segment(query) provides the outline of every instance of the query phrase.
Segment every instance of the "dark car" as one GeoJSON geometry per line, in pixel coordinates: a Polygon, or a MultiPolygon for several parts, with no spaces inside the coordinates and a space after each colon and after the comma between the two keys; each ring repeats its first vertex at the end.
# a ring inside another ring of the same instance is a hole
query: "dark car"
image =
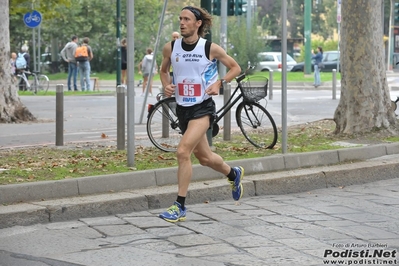
{"type": "MultiPolygon", "coordinates": [[[[332,72],[333,69],[337,69],[337,63],[339,58],[340,52],[338,51],[327,51],[323,53],[323,57],[322,62],[324,66],[325,67],[320,70],[322,72],[332,72]]],[[[304,70],[304,62],[302,62],[295,65],[294,66],[291,70],[291,72],[303,72],[304,70]]],[[[314,71],[314,66],[312,62],[311,70],[314,71]]]]}

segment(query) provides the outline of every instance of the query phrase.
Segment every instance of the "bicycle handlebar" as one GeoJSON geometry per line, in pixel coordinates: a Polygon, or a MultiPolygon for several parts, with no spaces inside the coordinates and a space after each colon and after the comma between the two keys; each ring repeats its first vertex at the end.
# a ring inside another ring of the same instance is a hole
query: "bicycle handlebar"
{"type": "Polygon", "coordinates": [[[256,67],[254,66],[249,66],[246,71],[235,78],[237,83],[241,82],[244,78],[245,80],[246,75],[248,71],[253,69],[256,67]]]}

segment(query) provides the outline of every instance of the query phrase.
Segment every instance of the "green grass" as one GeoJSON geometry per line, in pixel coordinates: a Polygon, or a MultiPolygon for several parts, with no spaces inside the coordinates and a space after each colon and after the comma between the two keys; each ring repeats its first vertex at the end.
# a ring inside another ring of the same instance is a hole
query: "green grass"
{"type": "MultiPolygon", "coordinates": [[[[135,147],[135,164],[134,168],[127,166],[127,150],[117,150],[115,146],[108,146],[101,144],[87,143],[82,145],[69,145],[57,148],[51,147],[41,147],[0,150],[0,166],[7,171],[0,171],[0,185],[50,180],[58,180],[88,176],[102,175],[160,168],[177,167],[176,154],[163,152],[154,147],[147,147],[139,146],[135,147]]],[[[351,142],[350,140],[332,133],[336,124],[331,120],[323,120],[311,123],[289,127],[287,143],[287,153],[297,153],[345,148],[334,143],[337,141],[344,141],[351,142]]],[[[240,132],[231,135],[231,140],[223,141],[223,134],[219,133],[213,140],[213,146],[216,152],[226,161],[264,157],[281,153],[281,133],[279,133],[278,141],[273,149],[258,149],[251,145],[240,132]]],[[[395,136],[383,136],[373,131],[371,135],[365,135],[361,138],[356,138],[356,143],[376,143],[397,142],[399,138],[395,136]]],[[[198,164],[198,160],[192,157],[193,164],[198,164]]]]}

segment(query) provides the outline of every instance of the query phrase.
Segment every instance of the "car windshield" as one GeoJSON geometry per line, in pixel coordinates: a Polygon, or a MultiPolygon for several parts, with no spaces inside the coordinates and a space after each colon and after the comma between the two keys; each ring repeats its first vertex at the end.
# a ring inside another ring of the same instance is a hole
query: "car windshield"
{"type": "MultiPolygon", "coordinates": [[[[295,61],[288,53],[287,56],[287,62],[290,62],[295,61]]],[[[282,60],[282,56],[280,55],[277,56],[279,62],[283,61],[282,60]]]]}
{"type": "Polygon", "coordinates": [[[337,61],[338,59],[338,53],[328,53],[328,55],[327,60],[330,61],[337,61]]]}
{"type": "Polygon", "coordinates": [[[258,55],[259,61],[274,61],[273,56],[268,54],[260,54],[258,55]]]}

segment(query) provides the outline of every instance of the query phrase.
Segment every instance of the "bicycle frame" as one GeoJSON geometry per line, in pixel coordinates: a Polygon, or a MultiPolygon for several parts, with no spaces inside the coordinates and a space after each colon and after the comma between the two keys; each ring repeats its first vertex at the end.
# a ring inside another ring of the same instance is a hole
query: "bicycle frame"
{"type": "Polygon", "coordinates": [[[31,87],[30,83],[25,73],[25,70],[21,70],[21,73],[17,74],[17,76],[22,78],[25,82],[27,89],[30,89],[31,87]]]}
{"type": "Polygon", "coordinates": [[[234,91],[227,102],[216,112],[216,119],[214,120],[214,124],[218,123],[231,109],[243,96],[242,93],[240,93],[234,100],[234,97],[237,93],[238,89],[241,92],[241,86],[239,82],[238,84],[234,91]],[[221,114],[219,113],[222,112],[221,114]]]}
{"type": "Polygon", "coordinates": [[[28,72],[24,70],[22,70],[20,74],[17,74],[17,76],[21,77],[25,82],[27,91],[28,90],[34,90],[34,93],[37,93],[38,87],[37,89],[39,82],[39,78],[37,74],[37,73],[32,72],[28,72]],[[27,79],[26,73],[30,73],[28,74],[32,75],[33,79],[32,83],[32,84],[29,82],[28,77],[27,79]],[[32,89],[32,85],[33,84],[33,87],[32,89]]]}

